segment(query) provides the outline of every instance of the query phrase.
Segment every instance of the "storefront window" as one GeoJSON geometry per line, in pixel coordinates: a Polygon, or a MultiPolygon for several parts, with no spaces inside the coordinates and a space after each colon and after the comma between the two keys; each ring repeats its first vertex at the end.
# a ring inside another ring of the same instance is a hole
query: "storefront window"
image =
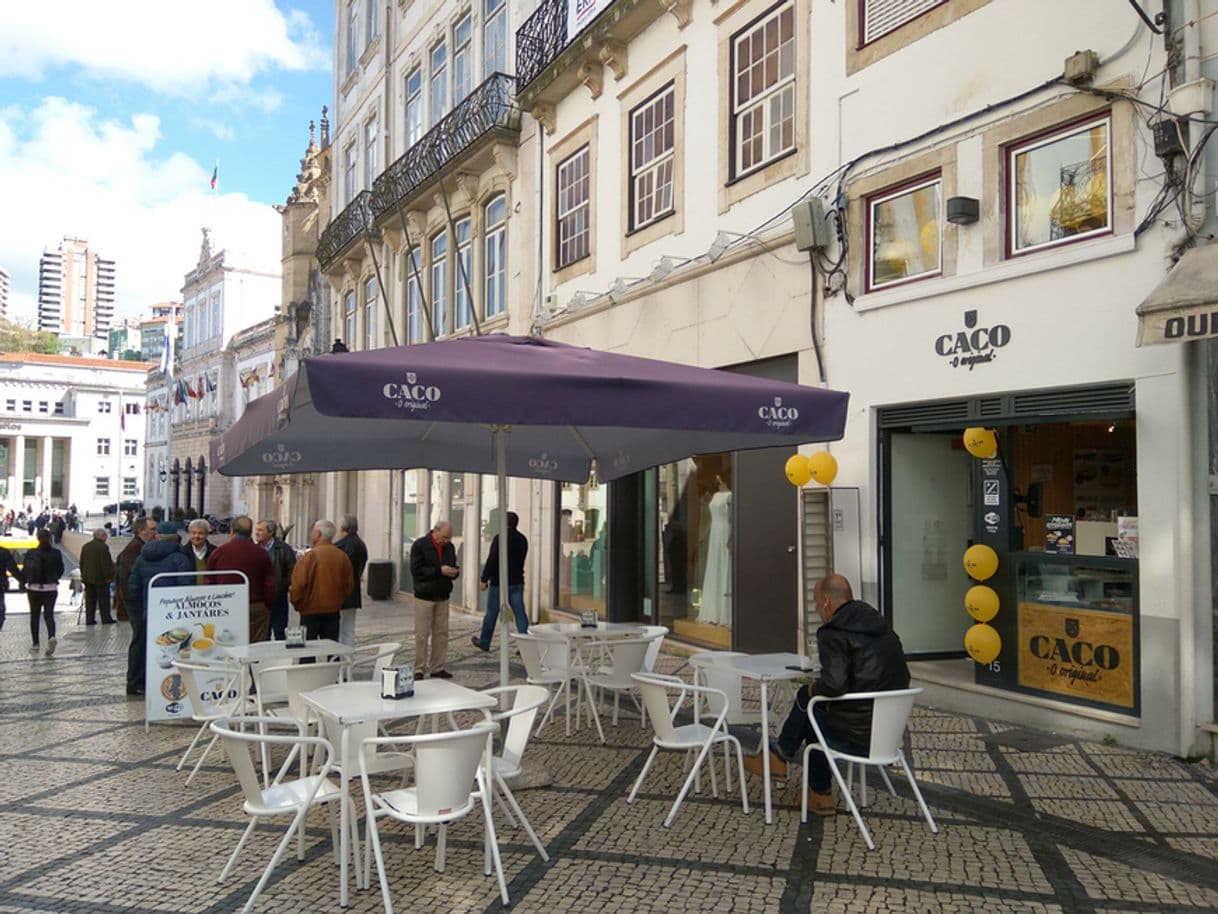
{"type": "MultiPolygon", "coordinates": [[[[489,555],[491,542],[498,531],[498,494],[497,477],[489,474],[480,476],[479,531],[478,567],[475,573],[480,575],[482,565],[489,555]]],[[[479,607],[485,610],[486,592],[479,591],[479,607]]]]}
{"type": "Polygon", "coordinates": [[[559,528],[559,584],[558,607],[570,611],[595,609],[601,618],[606,618],[607,522],[607,486],[563,483],[561,489],[559,528]]]}
{"type": "Polygon", "coordinates": [[[413,583],[410,571],[410,550],[414,540],[425,532],[420,530],[419,517],[419,503],[420,477],[424,471],[418,470],[410,470],[402,473],[401,541],[401,554],[399,576],[399,589],[405,592],[413,592],[413,583]]]}
{"type": "Polygon", "coordinates": [[[658,487],[660,539],[659,558],[659,621],[680,638],[717,647],[731,647],[732,608],[731,463],[728,453],[697,456],[658,468],[658,487]]]}
{"type": "MultiPolygon", "coordinates": [[[[452,542],[457,555],[458,566],[464,569],[466,557],[464,549],[465,489],[465,476],[461,473],[446,474],[449,478],[449,496],[447,518],[452,527],[452,542]]],[[[470,556],[470,560],[476,562],[477,556],[470,556]]]]}

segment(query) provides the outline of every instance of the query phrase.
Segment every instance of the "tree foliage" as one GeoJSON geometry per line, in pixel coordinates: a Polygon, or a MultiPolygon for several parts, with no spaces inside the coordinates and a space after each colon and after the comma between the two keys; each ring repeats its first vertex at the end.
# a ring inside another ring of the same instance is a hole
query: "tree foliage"
{"type": "Polygon", "coordinates": [[[35,330],[32,325],[22,322],[16,322],[0,319],[0,352],[28,352],[46,354],[60,354],[60,341],[58,336],[52,332],[35,330]]]}

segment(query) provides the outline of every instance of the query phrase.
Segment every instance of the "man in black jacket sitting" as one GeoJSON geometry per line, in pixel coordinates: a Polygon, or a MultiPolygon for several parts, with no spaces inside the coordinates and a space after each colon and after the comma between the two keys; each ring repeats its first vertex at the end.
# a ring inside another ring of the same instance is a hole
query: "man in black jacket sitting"
{"type": "MultiPolygon", "coordinates": [[[[849,582],[842,575],[829,575],[814,586],[814,603],[823,623],[816,632],[821,669],[813,684],[801,687],[776,743],[770,743],[772,777],[786,780],[788,764],[798,759],[803,743],[817,741],[806,710],[812,695],[834,697],[849,693],[906,689],[911,682],[901,642],[889,623],[874,607],[854,599],[849,582]]],[[[868,754],[873,703],[869,701],[816,703],[814,713],[825,738],[834,749],[862,755],[868,754]]],[[[813,750],[808,759],[809,809],[817,815],[830,816],[836,812],[831,789],[831,773],[824,754],[813,750]]],[[[762,776],[761,754],[744,759],[747,770],[762,776]]]]}

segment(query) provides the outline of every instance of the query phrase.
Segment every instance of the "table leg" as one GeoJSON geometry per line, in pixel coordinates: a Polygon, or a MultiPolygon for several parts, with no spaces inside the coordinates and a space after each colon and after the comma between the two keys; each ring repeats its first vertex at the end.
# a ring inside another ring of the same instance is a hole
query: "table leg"
{"type": "Polygon", "coordinates": [[[767,681],[761,678],[760,683],[761,711],[761,744],[760,749],[763,760],[765,823],[772,824],[771,776],[770,765],[769,735],[768,694],[767,681]]]}
{"type": "Polygon", "coordinates": [[[340,907],[349,907],[348,871],[350,847],[349,843],[350,813],[350,801],[347,759],[348,759],[348,727],[342,727],[341,746],[343,761],[343,775],[340,779],[342,794],[340,798],[341,816],[340,839],[340,907]]]}

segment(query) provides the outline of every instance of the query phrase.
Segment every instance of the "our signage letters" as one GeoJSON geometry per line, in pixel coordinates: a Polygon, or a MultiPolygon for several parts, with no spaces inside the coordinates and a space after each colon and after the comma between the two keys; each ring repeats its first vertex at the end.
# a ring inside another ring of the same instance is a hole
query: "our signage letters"
{"type": "Polygon", "coordinates": [[[964,314],[965,329],[942,334],[935,338],[933,347],[936,354],[947,359],[952,367],[965,367],[971,371],[975,365],[994,361],[998,351],[1008,345],[1012,336],[1010,326],[1003,324],[996,324],[989,327],[977,327],[977,311],[971,309],[964,314]]]}

